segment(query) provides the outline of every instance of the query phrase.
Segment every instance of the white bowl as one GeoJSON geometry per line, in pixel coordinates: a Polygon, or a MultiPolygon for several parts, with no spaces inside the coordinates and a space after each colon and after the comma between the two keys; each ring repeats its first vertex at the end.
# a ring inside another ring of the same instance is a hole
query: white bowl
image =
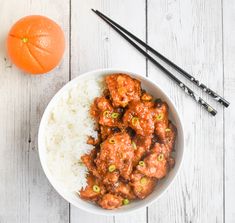
{"type": "Polygon", "coordinates": [[[172,183],[176,176],[179,171],[183,158],[184,148],[184,138],[182,122],[181,122],[178,111],[171,100],[163,91],[157,84],[150,79],[134,73],[126,71],[114,69],[103,69],[101,70],[97,70],[85,73],[72,80],[63,87],[57,93],[52,99],[48,105],[44,113],[39,127],[38,140],[38,147],[41,164],[46,175],[50,182],[58,193],[65,199],[72,204],[77,207],[86,211],[91,212],[95,214],[108,215],[112,215],[125,214],[145,207],[153,202],[156,202],[172,183]],[[58,100],[61,97],[71,88],[78,83],[82,81],[84,77],[93,77],[95,76],[100,77],[113,73],[125,73],[141,81],[142,88],[146,90],[156,98],[160,98],[165,101],[166,101],[169,106],[169,110],[170,120],[176,125],[177,129],[177,137],[175,145],[175,166],[163,180],[159,181],[155,189],[148,197],[143,200],[137,200],[130,203],[130,204],[117,209],[111,210],[107,210],[103,209],[97,205],[83,200],[73,193],[66,190],[56,181],[51,173],[48,168],[46,161],[46,152],[44,131],[46,123],[46,118],[51,109],[58,100]]]}

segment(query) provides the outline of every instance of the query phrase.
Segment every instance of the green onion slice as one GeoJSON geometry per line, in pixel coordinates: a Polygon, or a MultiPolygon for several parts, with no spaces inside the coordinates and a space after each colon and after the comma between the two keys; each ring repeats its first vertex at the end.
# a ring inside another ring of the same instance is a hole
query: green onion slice
{"type": "Polygon", "coordinates": [[[109,172],[112,172],[116,170],[116,166],[112,164],[112,166],[111,164],[108,168],[109,172]]]}
{"type": "Polygon", "coordinates": [[[157,160],[159,161],[163,161],[164,157],[164,153],[163,155],[162,153],[158,155],[157,160]]]}
{"type": "Polygon", "coordinates": [[[163,114],[161,113],[157,115],[156,114],[156,119],[154,120],[158,121],[161,121],[163,118],[163,114]]]}
{"type": "Polygon", "coordinates": [[[93,191],[97,193],[101,192],[100,191],[100,187],[97,185],[93,185],[93,191]]]}
{"type": "Polygon", "coordinates": [[[115,140],[112,138],[110,138],[109,141],[110,144],[115,144],[115,140]]]}
{"type": "Polygon", "coordinates": [[[142,177],[140,181],[141,185],[146,185],[148,180],[147,179],[146,177],[142,177]]]}
{"type": "Polygon", "coordinates": [[[139,165],[143,167],[145,165],[144,161],[139,161],[139,165]]]}
{"type": "Polygon", "coordinates": [[[126,205],[130,203],[131,202],[127,199],[123,199],[123,205],[126,205]]]}
{"type": "Polygon", "coordinates": [[[133,126],[135,126],[139,124],[139,118],[137,117],[133,117],[131,120],[133,126]]]}
{"type": "Polygon", "coordinates": [[[108,118],[109,117],[109,113],[111,113],[107,110],[103,112],[103,115],[108,118]]]}
{"type": "Polygon", "coordinates": [[[119,117],[119,113],[115,113],[115,112],[111,114],[111,116],[114,120],[115,119],[119,117]]]}

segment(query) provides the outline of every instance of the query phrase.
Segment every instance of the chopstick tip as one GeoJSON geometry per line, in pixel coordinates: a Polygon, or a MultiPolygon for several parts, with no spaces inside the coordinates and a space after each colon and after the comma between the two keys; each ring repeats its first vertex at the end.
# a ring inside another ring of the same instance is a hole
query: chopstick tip
{"type": "Polygon", "coordinates": [[[229,107],[230,104],[231,103],[226,101],[225,106],[226,108],[229,107]]]}
{"type": "Polygon", "coordinates": [[[216,116],[217,112],[218,111],[214,110],[210,113],[214,116],[216,116]]]}
{"type": "Polygon", "coordinates": [[[96,12],[96,10],[92,8],[90,9],[94,12],[96,12]]]}

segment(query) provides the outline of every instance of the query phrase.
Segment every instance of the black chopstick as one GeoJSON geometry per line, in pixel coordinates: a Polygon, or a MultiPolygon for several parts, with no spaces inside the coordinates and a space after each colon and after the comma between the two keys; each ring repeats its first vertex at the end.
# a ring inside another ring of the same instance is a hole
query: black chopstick
{"type": "Polygon", "coordinates": [[[117,27],[122,31],[132,38],[147,49],[148,50],[157,56],[162,60],[172,67],[180,73],[194,84],[200,88],[205,92],[208,94],[215,100],[221,104],[226,107],[228,107],[230,103],[222,97],[212,90],[195,78],[187,72],[177,65],[168,59],[160,53],[144,42],[137,37],[121,26],[115,22],[99,11],[97,10],[92,10],[94,11],[98,13],[98,14],[102,16],[117,27]]]}
{"type": "Polygon", "coordinates": [[[216,115],[217,111],[213,108],[206,102],[183,83],[169,71],[159,63],[145,51],[136,44],[130,39],[122,32],[115,26],[98,12],[96,10],[92,9],[93,13],[94,12],[107,23],[124,38],[140,52],[144,55],[161,70],[169,77],[177,83],[177,84],[181,89],[198,103],[204,107],[208,112],[214,116],[216,115]]]}

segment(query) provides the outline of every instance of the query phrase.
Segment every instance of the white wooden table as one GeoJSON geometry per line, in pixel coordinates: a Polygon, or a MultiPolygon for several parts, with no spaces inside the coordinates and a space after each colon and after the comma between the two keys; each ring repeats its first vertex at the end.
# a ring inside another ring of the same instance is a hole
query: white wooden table
{"type": "Polygon", "coordinates": [[[235,223],[235,145],[235,99],[235,0],[97,0],[7,0],[0,0],[0,137],[0,223],[141,223],[169,223],[173,222],[182,223],[190,222],[205,223],[223,222],[230,223],[235,223]],[[84,72],[94,69],[112,67],[129,70],[148,76],[158,82],[175,103],[184,120],[186,144],[184,162],[180,173],[175,182],[164,195],[155,203],[149,207],[130,215],[115,217],[95,216],[80,210],[72,206],[60,197],[51,186],[45,176],[40,165],[37,148],[37,135],[40,118],[48,102],[59,89],[71,79],[84,72]],[[67,47],[62,64],[55,71],[43,76],[31,76],[25,75],[12,64],[7,57],[5,50],[5,38],[10,27],[18,18],[31,14],[43,14],[57,21],[62,27],[66,35],[67,47]],[[181,91],[177,86],[91,12],[91,8],[99,9],[124,26],[211,87],[216,90],[232,103],[228,109],[224,109],[199,90],[198,92],[219,111],[216,117],[211,116],[181,91]]]}

